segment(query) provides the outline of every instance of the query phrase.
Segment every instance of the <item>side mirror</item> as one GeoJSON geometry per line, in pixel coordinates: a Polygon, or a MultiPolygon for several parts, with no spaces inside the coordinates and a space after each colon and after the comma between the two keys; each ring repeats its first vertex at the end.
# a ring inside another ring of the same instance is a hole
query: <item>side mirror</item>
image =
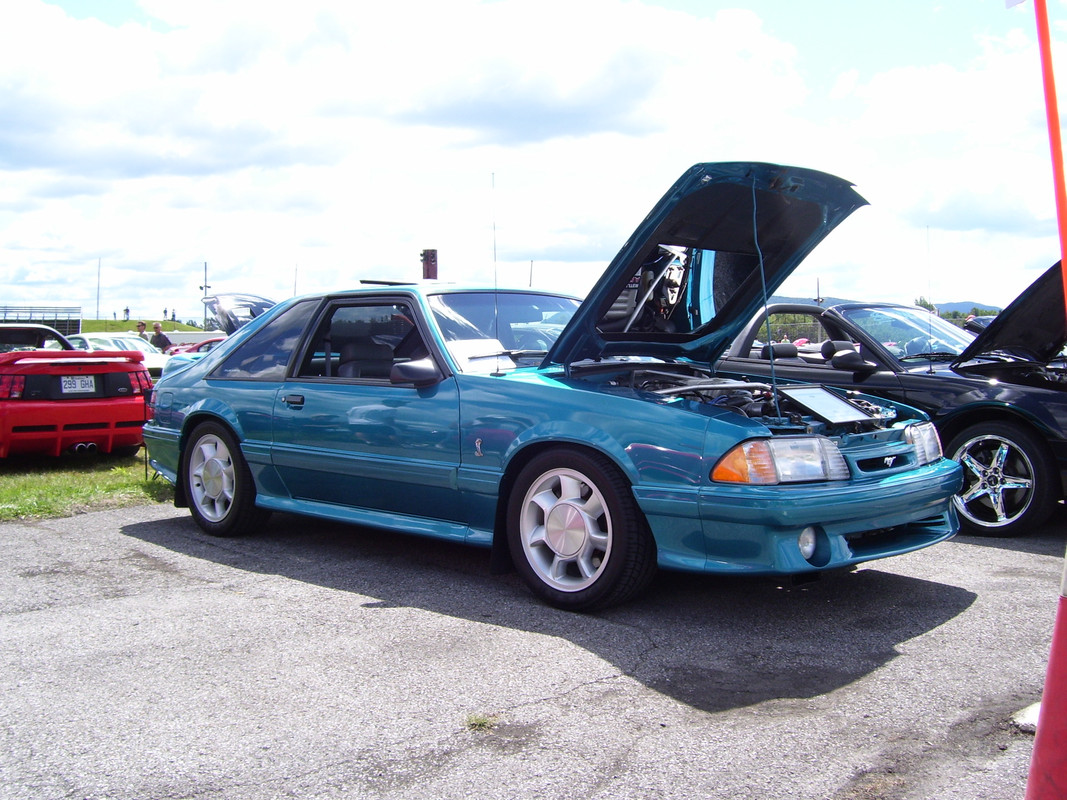
{"type": "Polygon", "coordinates": [[[430,358],[423,358],[394,364],[390,372],[390,382],[394,384],[412,384],[419,388],[434,385],[442,380],[443,376],[434,361],[430,358]]]}
{"type": "Polygon", "coordinates": [[[845,351],[840,351],[832,356],[831,362],[832,368],[854,372],[872,372],[878,370],[878,365],[864,359],[860,353],[854,350],[849,350],[845,351]]]}

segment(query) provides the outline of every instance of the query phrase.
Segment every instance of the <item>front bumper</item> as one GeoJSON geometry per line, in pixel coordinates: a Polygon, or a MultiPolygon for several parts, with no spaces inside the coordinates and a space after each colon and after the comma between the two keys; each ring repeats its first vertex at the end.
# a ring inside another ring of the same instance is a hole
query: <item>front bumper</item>
{"type": "Polygon", "coordinates": [[[946,540],[955,534],[959,525],[950,501],[961,485],[961,469],[955,462],[945,459],[928,466],[884,478],[859,482],[803,484],[762,487],[745,485],[711,484],[692,492],[664,491],[635,486],[635,494],[656,536],[660,566],[690,571],[757,574],[792,574],[837,568],[912,551],[946,540]],[[819,543],[814,557],[804,558],[796,541],[805,528],[813,529],[819,543]]]}

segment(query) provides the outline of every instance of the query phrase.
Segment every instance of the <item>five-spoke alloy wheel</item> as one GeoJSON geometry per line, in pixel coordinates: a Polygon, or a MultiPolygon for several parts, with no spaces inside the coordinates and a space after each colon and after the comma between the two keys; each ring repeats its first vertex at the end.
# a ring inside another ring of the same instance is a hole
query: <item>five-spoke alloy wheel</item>
{"type": "Polygon", "coordinates": [[[1046,447],[1034,433],[1020,426],[1001,422],[971,425],[952,438],[945,454],[961,463],[964,474],[964,486],[953,500],[965,532],[997,536],[1014,536],[1031,530],[1049,515],[1056,497],[1052,486],[1059,480],[1056,465],[1046,447]]]}

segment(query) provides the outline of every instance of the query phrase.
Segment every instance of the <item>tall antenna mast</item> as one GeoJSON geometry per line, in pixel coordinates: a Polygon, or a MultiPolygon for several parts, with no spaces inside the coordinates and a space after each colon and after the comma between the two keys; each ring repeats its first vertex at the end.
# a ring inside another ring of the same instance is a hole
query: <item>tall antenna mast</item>
{"type": "Polygon", "coordinates": [[[493,261],[494,283],[494,289],[497,285],[497,251],[496,230],[495,207],[495,172],[491,174],[491,207],[492,229],[493,261]]]}

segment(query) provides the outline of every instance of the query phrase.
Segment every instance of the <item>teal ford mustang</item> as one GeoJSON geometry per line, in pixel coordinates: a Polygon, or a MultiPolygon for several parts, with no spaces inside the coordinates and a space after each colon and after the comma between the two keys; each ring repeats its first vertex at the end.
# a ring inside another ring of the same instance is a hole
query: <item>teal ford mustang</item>
{"type": "Polygon", "coordinates": [[[176,505],[187,506],[203,531],[223,537],[254,532],[274,510],[456,540],[494,548],[494,565],[512,564],[536,596],[562,609],[587,610],[626,601],[647,586],[657,568],[755,575],[813,573],[923,548],[951,537],[958,527],[950,499],[961,486],[960,467],[942,456],[937,433],[921,412],[894,402],[812,385],[728,379],[711,367],[756,309],[825,235],[864,202],[846,181],[811,170],[756,163],[698,164],[685,173],[648,215],[584,301],[540,292],[467,289],[437,284],[381,285],[287,300],[255,318],[202,358],[162,377],[144,434],[153,467],[176,486],[176,505]]]}

